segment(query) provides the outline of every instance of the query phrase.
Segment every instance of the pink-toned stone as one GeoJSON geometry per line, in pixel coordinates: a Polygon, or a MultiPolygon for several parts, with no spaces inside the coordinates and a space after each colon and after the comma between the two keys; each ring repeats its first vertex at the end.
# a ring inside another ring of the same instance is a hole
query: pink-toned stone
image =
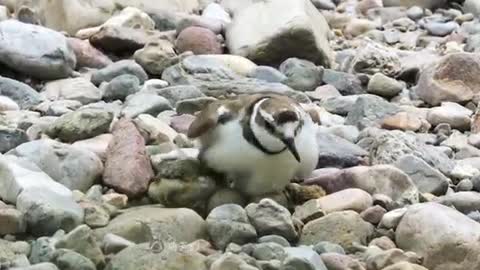
{"type": "Polygon", "coordinates": [[[149,158],[146,154],[145,143],[144,139],[131,121],[127,119],[121,119],[113,126],[113,138],[108,147],[103,180],[104,184],[111,187],[117,191],[125,194],[131,198],[138,197],[144,194],[147,190],[151,179],[153,178],[154,174],[149,158]]]}
{"type": "Polygon", "coordinates": [[[88,139],[77,141],[71,145],[80,148],[89,150],[96,154],[103,162],[106,158],[107,150],[110,143],[113,137],[111,134],[104,134],[88,139]]]}
{"type": "Polygon", "coordinates": [[[102,68],[112,63],[112,60],[105,55],[100,51],[91,45],[88,40],[82,40],[75,38],[68,38],[68,42],[73,49],[76,56],[77,62],[77,68],[87,67],[92,68],[102,68]]]}
{"type": "Polygon", "coordinates": [[[204,54],[222,54],[223,52],[222,46],[220,42],[215,33],[208,29],[200,27],[192,26],[184,29],[178,36],[176,42],[176,47],[179,53],[190,51],[197,55],[204,54]]]}
{"type": "Polygon", "coordinates": [[[171,127],[175,130],[180,133],[187,134],[189,127],[196,117],[192,115],[188,114],[182,114],[184,115],[174,116],[171,119],[171,127]]]}
{"type": "Polygon", "coordinates": [[[337,253],[324,253],[320,255],[326,267],[330,270],[365,270],[365,268],[359,261],[354,259],[350,256],[337,253]]]}
{"type": "Polygon", "coordinates": [[[361,212],[373,205],[373,200],[370,194],[360,189],[350,188],[352,189],[347,189],[336,192],[315,200],[310,200],[304,204],[296,207],[294,215],[302,221],[307,222],[318,217],[323,213],[327,214],[332,212],[348,210],[352,210],[357,212],[361,212]]]}

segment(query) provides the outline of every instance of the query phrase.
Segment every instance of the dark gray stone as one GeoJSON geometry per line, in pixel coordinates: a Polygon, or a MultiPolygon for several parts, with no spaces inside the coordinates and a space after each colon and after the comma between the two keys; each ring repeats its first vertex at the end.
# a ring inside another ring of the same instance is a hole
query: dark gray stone
{"type": "Polygon", "coordinates": [[[296,90],[303,91],[312,91],[321,84],[323,75],[323,68],[318,67],[310,61],[300,59],[296,58],[289,58],[282,63],[279,68],[282,73],[287,77],[287,81],[282,82],[296,90]]]}
{"type": "Polygon", "coordinates": [[[319,160],[316,168],[331,167],[343,168],[350,167],[359,165],[364,161],[364,157],[368,156],[368,152],[356,145],[347,140],[335,135],[329,133],[323,132],[317,132],[317,140],[319,148],[319,160]]]}
{"type": "Polygon", "coordinates": [[[7,96],[18,104],[20,108],[24,110],[29,109],[36,105],[40,104],[43,100],[42,96],[32,88],[26,84],[19,82],[15,80],[3,77],[0,76],[0,95],[7,96]]]}
{"type": "Polygon", "coordinates": [[[133,60],[122,60],[111,64],[104,68],[96,71],[92,73],[91,79],[92,83],[98,86],[103,82],[109,82],[115,78],[121,75],[130,74],[136,76],[139,80],[142,85],[148,78],[148,74],[144,71],[142,67],[133,60]]]}
{"type": "Polygon", "coordinates": [[[104,88],[103,95],[103,99],[109,101],[118,100],[125,101],[126,97],[139,91],[140,89],[140,83],[139,78],[135,76],[130,74],[126,74],[113,78],[104,88]]]}
{"type": "Polygon", "coordinates": [[[336,87],[339,92],[343,95],[348,95],[363,94],[367,92],[363,88],[362,83],[358,77],[354,75],[347,73],[333,70],[329,69],[325,69],[323,75],[323,79],[322,79],[325,84],[330,84],[336,87]]]}

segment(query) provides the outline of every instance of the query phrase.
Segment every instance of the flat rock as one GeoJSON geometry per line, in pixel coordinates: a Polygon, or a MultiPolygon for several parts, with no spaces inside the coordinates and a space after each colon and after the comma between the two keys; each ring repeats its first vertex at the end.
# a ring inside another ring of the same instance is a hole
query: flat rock
{"type": "Polygon", "coordinates": [[[50,126],[46,132],[50,137],[59,139],[64,142],[73,142],[90,138],[97,136],[101,134],[108,133],[113,118],[113,114],[111,111],[91,108],[85,108],[65,114],[60,117],[50,126]]]}
{"type": "Polygon", "coordinates": [[[418,190],[407,174],[396,168],[390,165],[378,165],[370,167],[364,166],[359,166],[341,170],[335,169],[327,169],[315,176],[315,171],[312,178],[307,180],[307,183],[313,183],[321,186],[329,193],[331,193],[348,188],[357,188],[365,191],[372,195],[379,194],[387,195],[399,204],[408,204],[418,202],[418,190]]]}
{"type": "Polygon", "coordinates": [[[35,25],[23,23],[15,20],[7,20],[0,23],[0,58],[0,62],[14,70],[41,79],[49,80],[56,79],[65,78],[71,75],[76,65],[76,57],[65,36],[57,32],[47,28],[35,25]],[[35,43],[39,46],[30,46],[35,43]]]}
{"type": "Polygon", "coordinates": [[[479,236],[480,226],[478,223],[459,212],[446,206],[435,203],[425,203],[412,206],[406,212],[396,230],[396,242],[399,248],[408,251],[412,251],[423,257],[423,266],[432,270],[449,269],[453,270],[468,269],[475,269],[480,267],[480,260],[478,256],[478,252],[480,243],[476,240],[479,236]]]}
{"type": "Polygon", "coordinates": [[[101,91],[94,85],[89,81],[83,78],[74,78],[70,79],[65,79],[48,82],[45,86],[41,94],[45,99],[50,100],[73,100],[81,102],[82,104],[86,104],[96,102],[100,100],[102,95],[101,91]]]}
{"type": "Polygon", "coordinates": [[[245,61],[245,58],[239,56],[225,58],[223,56],[214,55],[221,60],[212,59],[213,56],[200,55],[187,57],[177,64],[165,69],[162,75],[162,80],[166,81],[171,85],[191,85],[195,86],[206,95],[212,97],[218,97],[230,94],[247,94],[264,93],[266,92],[283,94],[301,102],[309,102],[308,97],[303,93],[296,91],[285,85],[280,83],[273,83],[262,80],[251,78],[247,78],[240,74],[240,72],[248,72],[256,66],[250,61],[245,61]],[[235,60],[239,57],[243,60],[235,60]]]}
{"type": "Polygon", "coordinates": [[[348,210],[352,210],[360,213],[365,210],[373,204],[372,197],[365,191],[358,189],[345,189],[325,196],[321,198],[308,201],[304,204],[295,208],[294,215],[305,223],[319,216],[319,211],[326,214],[333,212],[348,210]]]}
{"type": "Polygon", "coordinates": [[[160,206],[150,205],[151,206],[136,207],[130,208],[123,213],[112,219],[108,226],[104,228],[95,229],[95,236],[99,239],[103,239],[104,236],[109,233],[115,234],[135,243],[144,243],[155,239],[170,242],[185,242],[189,243],[199,239],[207,239],[208,235],[206,222],[193,210],[185,208],[164,208],[160,206]]]}
{"type": "Polygon", "coordinates": [[[361,218],[359,214],[353,211],[341,211],[329,214],[321,218],[311,221],[304,226],[299,243],[303,245],[313,245],[321,241],[327,241],[339,244],[348,251],[353,249],[353,243],[356,242],[365,245],[370,237],[373,233],[374,229],[373,225],[364,221],[361,218]]]}
{"type": "Polygon", "coordinates": [[[169,101],[165,98],[154,93],[150,93],[138,92],[137,94],[131,95],[127,97],[122,110],[121,114],[128,118],[134,118],[141,114],[150,114],[156,116],[163,111],[168,110],[173,108],[169,101]]]}
{"type": "Polygon", "coordinates": [[[145,151],[145,141],[131,121],[126,119],[121,119],[115,125],[113,129],[113,138],[109,145],[107,152],[104,172],[103,177],[103,181],[106,185],[126,194],[130,197],[137,197],[143,194],[147,191],[149,182],[153,177],[153,170],[145,151]]]}
{"type": "Polygon", "coordinates": [[[0,173],[1,177],[0,186],[0,196],[5,202],[9,202],[15,204],[17,203],[17,198],[23,191],[28,189],[33,190],[42,188],[49,189],[51,193],[60,195],[66,197],[71,196],[71,191],[64,186],[56,182],[52,179],[32,162],[26,159],[8,155],[0,155],[0,173]]]}
{"type": "Polygon", "coordinates": [[[60,143],[49,139],[44,139],[22,144],[7,154],[28,159],[37,165],[43,171],[48,174],[51,178],[72,190],[76,190],[87,191],[101,175],[103,171],[103,165],[100,159],[93,153],[87,150],[73,147],[67,144],[60,143]]]}
{"type": "Polygon", "coordinates": [[[258,63],[266,63],[279,64],[289,56],[302,58],[327,67],[331,64],[332,58],[332,52],[328,44],[328,36],[329,27],[323,15],[319,13],[310,1],[300,0],[290,1],[276,0],[269,2],[263,2],[253,3],[235,12],[233,21],[228,27],[226,33],[227,46],[232,54],[241,55],[253,60],[258,63]],[[268,18],[268,20],[260,20],[260,18],[268,18]],[[296,25],[295,29],[289,26],[296,25]]]}
{"type": "Polygon", "coordinates": [[[400,82],[396,80],[386,76],[381,73],[377,73],[372,76],[369,82],[367,90],[369,93],[378,95],[386,98],[390,98],[395,96],[401,92],[404,86],[400,82]]]}
{"type": "Polygon", "coordinates": [[[92,83],[98,86],[103,82],[109,82],[114,78],[118,76],[126,74],[130,74],[136,76],[139,80],[142,85],[147,79],[148,81],[148,76],[141,66],[133,60],[121,60],[109,65],[102,69],[96,71],[92,73],[91,79],[92,83]]]}
{"type": "Polygon", "coordinates": [[[433,201],[451,207],[466,215],[472,212],[480,211],[480,195],[478,192],[470,191],[462,191],[460,192],[452,193],[438,198],[433,201]]]}
{"type": "Polygon", "coordinates": [[[473,113],[472,111],[456,103],[450,102],[443,102],[440,107],[436,107],[431,109],[427,115],[427,119],[432,126],[436,126],[442,123],[448,123],[452,128],[464,131],[470,129],[471,124],[471,120],[470,118],[473,113]]]}
{"type": "Polygon", "coordinates": [[[320,156],[319,157],[319,161],[317,165],[318,168],[327,167],[335,167],[342,168],[355,166],[363,163],[363,158],[369,154],[365,150],[351,142],[343,138],[336,135],[325,132],[319,131],[317,134],[317,141],[318,143],[320,156]]]}

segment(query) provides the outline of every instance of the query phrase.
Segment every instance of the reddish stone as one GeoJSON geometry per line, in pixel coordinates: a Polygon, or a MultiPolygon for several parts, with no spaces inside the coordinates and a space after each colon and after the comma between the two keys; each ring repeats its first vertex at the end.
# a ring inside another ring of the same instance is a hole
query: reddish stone
{"type": "Polygon", "coordinates": [[[92,68],[102,68],[112,63],[112,60],[110,59],[100,51],[91,45],[88,40],[82,40],[75,38],[68,38],[68,43],[73,49],[76,56],[77,62],[77,68],[87,67],[92,68]]]}
{"type": "Polygon", "coordinates": [[[187,51],[191,51],[195,54],[222,54],[223,52],[222,46],[215,33],[208,29],[200,27],[192,26],[193,27],[188,27],[181,31],[177,38],[176,42],[176,46],[179,53],[182,53],[187,51]]]}
{"type": "Polygon", "coordinates": [[[148,190],[148,186],[154,174],[150,161],[146,153],[144,139],[131,121],[127,119],[120,119],[113,128],[113,138],[108,147],[103,178],[104,184],[131,198],[138,197],[144,194],[148,190]]]}
{"type": "Polygon", "coordinates": [[[180,133],[187,134],[189,128],[191,124],[195,119],[196,118],[194,115],[186,114],[182,114],[184,115],[174,116],[171,119],[171,127],[176,131],[180,133]]]}

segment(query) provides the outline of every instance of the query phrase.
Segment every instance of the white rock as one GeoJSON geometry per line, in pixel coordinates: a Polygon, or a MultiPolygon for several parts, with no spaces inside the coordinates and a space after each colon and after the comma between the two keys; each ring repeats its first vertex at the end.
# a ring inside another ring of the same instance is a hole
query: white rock
{"type": "Polygon", "coordinates": [[[6,202],[16,204],[17,198],[22,191],[28,189],[34,189],[41,188],[49,190],[54,194],[58,194],[60,196],[73,196],[70,190],[64,186],[56,182],[45,173],[38,168],[35,164],[23,158],[19,158],[15,156],[7,155],[0,155],[0,197],[6,202]]]}
{"type": "Polygon", "coordinates": [[[290,57],[299,57],[328,67],[333,61],[333,53],[329,45],[328,37],[330,30],[327,22],[323,16],[313,5],[309,0],[272,0],[270,1],[256,1],[252,4],[235,12],[233,22],[227,27],[226,34],[227,46],[232,54],[244,56],[255,61],[279,64],[290,57]]]}
{"type": "Polygon", "coordinates": [[[135,124],[139,130],[145,131],[149,134],[151,139],[155,139],[162,135],[168,136],[169,141],[173,142],[173,140],[177,137],[178,133],[166,123],[159,119],[147,114],[141,114],[134,119],[135,124]]]}
{"type": "Polygon", "coordinates": [[[20,108],[18,104],[14,101],[8,97],[4,96],[0,96],[0,112],[7,111],[16,111],[20,110],[20,108]]]}
{"type": "Polygon", "coordinates": [[[203,11],[202,16],[203,16],[207,18],[219,20],[226,24],[231,23],[231,18],[230,16],[225,10],[222,6],[216,3],[210,3],[203,11]]]}
{"type": "Polygon", "coordinates": [[[77,147],[83,149],[89,150],[96,154],[103,160],[105,160],[108,147],[109,144],[113,137],[113,135],[111,134],[103,134],[89,139],[77,141],[76,142],[72,144],[72,146],[77,147]]]}

